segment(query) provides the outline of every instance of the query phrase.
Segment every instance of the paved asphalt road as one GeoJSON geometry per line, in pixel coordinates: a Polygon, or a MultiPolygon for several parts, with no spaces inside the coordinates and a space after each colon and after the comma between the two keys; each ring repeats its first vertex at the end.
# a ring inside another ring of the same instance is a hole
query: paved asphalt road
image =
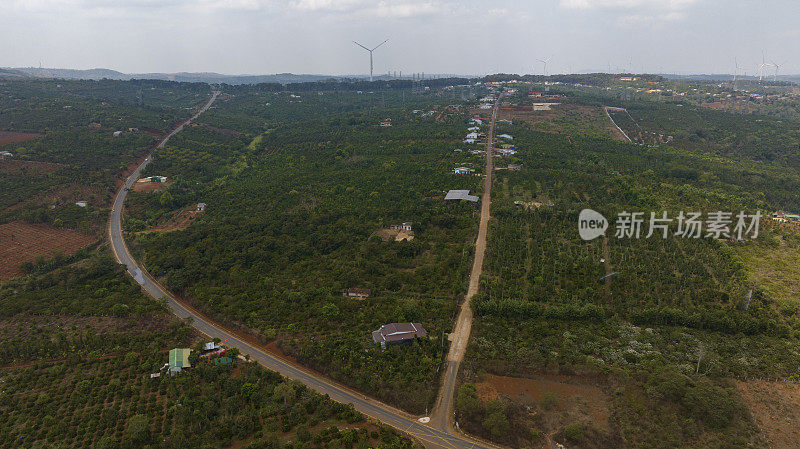
{"type": "MultiPolygon", "coordinates": [[[[192,318],[192,324],[196,329],[210,337],[220,338],[226,345],[239,349],[241,354],[250,356],[252,360],[291,379],[298,380],[309,387],[341,403],[353,404],[356,409],[368,416],[409,434],[420,440],[429,449],[490,449],[494,446],[457,434],[433,428],[427,425],[419,423],[413,416],[356,392],[268,352],[258,344],[212,322],[208,317],[180,302],[137,264],[128,251],[121,230],[121,215],[125,198],[128,190],[140,176],[141,171],[153,159],[151,154],[130,176],[117,194],[109,220],[109,236],[112,250],[118,261],[126,266],[128,272],[150,296],[157,299],[166,298],[168,305],[174,314],[181,318],[192,318]]],[[[209,108],[220,92],[215,92],[210,101],[193,117],[170,133],[156,148],[162,147],[167,140],[181,130],[187,124],[209,108]]]]}
{"type": "Polygon", "coordinates": [[[431,426],[444,431],[453,432],[453,424],[454,414],[453,405],[458,372],[468,344],[473,316],[469,303],[471,299],[478,291],[486,245],[491,204],[491,193],[493,169],[493,156],[494,130],[500,99],[497,97],[490,121],[486,145],[486,165],[478,235],[476,240],[474,257],[470,275],[468,289],[456,320],[454,329],[449,338],[451,342],[446,362],[440,390],[435,407],[431,415],[431,426]]]}

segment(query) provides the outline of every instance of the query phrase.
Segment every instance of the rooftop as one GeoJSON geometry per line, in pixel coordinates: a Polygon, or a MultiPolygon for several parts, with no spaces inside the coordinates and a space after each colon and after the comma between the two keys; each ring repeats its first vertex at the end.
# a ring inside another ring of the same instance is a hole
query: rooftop
{"type": "Polygon", "coordinates": [[[373,341],[377,344],[389,342],[398,342],[412,339],[417,337],[422,338],[427,336],[427,332],[421,324],[422,323],[392,323],[381,326],[381,328],[373,332],[372,333],[373,341]]]}
{"type": "Polygon", "coordinates": [[[477,202],[479,198],[476,196],[469,194],[469,190],[449,190],[444,199],[447,200],[466,200],[468,201],[477,202]]]}

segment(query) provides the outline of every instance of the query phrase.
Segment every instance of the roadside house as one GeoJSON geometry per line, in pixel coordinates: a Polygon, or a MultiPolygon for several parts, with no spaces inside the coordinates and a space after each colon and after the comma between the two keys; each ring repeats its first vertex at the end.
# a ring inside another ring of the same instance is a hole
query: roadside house
{"type": "Polygon", "coordinates": [[[379,344],[381,348],[385,348],[387,344],[392,344],[403,343],[412,341],[416,338],[423,338],[427,336],[427,332],[420,323],[392,323],[383,325],[377,330],[372,332],[372,336],[374,344],[379,344]]]}

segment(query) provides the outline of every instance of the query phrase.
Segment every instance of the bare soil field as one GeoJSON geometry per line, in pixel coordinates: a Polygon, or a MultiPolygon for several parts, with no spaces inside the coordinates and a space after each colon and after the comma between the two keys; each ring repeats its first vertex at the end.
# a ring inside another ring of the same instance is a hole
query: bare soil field
{"type": "Polygon", "coordinates": [[[601,107],[595,107],[565,103],[540,103],[548,106],[535,106],[532,111],[499,110],[498,120],[510,120],[514,122],[524,122],[529,124],[533,130],[558,134],[575,135],[604,135],[619,140],[625,140],[605,115],[601,107]]]}
{"type": "Polygon", "coordinates": [[[139,232],[145,233],[163,231],[174,231],[187,229],[202,212],[195,210],[194,205],[191,208],[185,209],[175,213],[168,218],[151,229],[139,232]]]}
{"type": "Polygon", "coordinates": [[[749,408],[753,417],[764,436],[770,443],[770,449],[792,449],[797,448],[800,441],[800,385],[795,383],[754,380],[746,382],[737,382],[737,386],[749,408]]]}
{"type": "Polygon", "coordinates": [[[0,145],[22,142],[34,139],[42,136],[44,134],[34,133],[29,133],[6,131],[0,131],[0,145]]]}
{"type": "Polygon", "coordinates": [[[67,229],[61,229],[42,224],[31,224],[19,221],[0,225],[0,280],[7,280],[21,274],[20,265],[25,262],[33,262],[40,256],[47,258],[51,257],[58,253],[69,255],[76,253],[80,249],[97,241],[97,237],[83,234],[67,229]]]}
{"type": "Polygon", "coordinates": [[[11,157],[12,158],[0,158],[0,172],[5,173],[20,174],[46,174],[68,166],[64,164],[36,161],[22,160],[11,157]]]}
{"type": "Polygon", "coordinates": [[[378,235],[385,242],[390,240],[401,241],[405,240],[410,241],[414,239],[414,231],[399,230],[384,228],[376,231],[375,235],[378,235]]]}
{"type": "Polygon", "coordinates": [[[159,191],[163,191],[167,187],[172,184],[172,181],[168,181],[163,183],[153,182],[136,182],[133,186],[132,190],[136,192],[149,193],[159,191]]]}
{"type": "Polygon", "coordinates": [[[608,396],[598,387],[581,378],[564,376],[540,376],[533,378],[510,377],[487,374],[480,383],[476,384],[477,392],[480,399],[486,402],[496,399],[501,395],[524,406],[542,405],[548,402],[550,410],[543,413],[540,417],[545,428],[539,429],[546,433],[552,433],[569,424],[576,422],[590,422],[595,429],[609,432],[610,402],[608,396]]]}

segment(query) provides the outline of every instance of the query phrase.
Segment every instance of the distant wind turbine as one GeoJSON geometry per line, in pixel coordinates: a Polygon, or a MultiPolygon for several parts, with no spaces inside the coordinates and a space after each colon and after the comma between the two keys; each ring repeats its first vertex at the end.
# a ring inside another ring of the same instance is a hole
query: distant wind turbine
{"type": "Polygon", "coordinates": [[[779,64],[774,61],[771,62],[771,63],[775,68],[774,76],[774,80],[777,81],[778,74],[779,70],[780,67],[786,64],[787,61],[785,61],[779,64]]]}
{"type": "Polygon", "coordinates": [[[762,81],[765,73],[765,69],[771,65],[771,64],[766,62],[765,59],[765,55],[763,51],[762,52],[762,63],[758,65],[759,81],[762,81]]]}
{"type": "Polygon", "coordinates": [[[387,42],[388,42],[388,39],[375,47],[371,49],[370,49],[359,43],[355,41],[353,41],[355,44],[369,52],[370,58],[370,82],[374,81],[373,80],[373,54],[374,50],[375,50],[387,42]]]}
{"type": "Polygon", "coordinates": [[[540,62],[543,63],[543,72],[544,76],[547,76],[547,65],[550,61],[553,58],[551,57],[547,57],[549,58],[541,59],[536,59],[540,62]]]}

